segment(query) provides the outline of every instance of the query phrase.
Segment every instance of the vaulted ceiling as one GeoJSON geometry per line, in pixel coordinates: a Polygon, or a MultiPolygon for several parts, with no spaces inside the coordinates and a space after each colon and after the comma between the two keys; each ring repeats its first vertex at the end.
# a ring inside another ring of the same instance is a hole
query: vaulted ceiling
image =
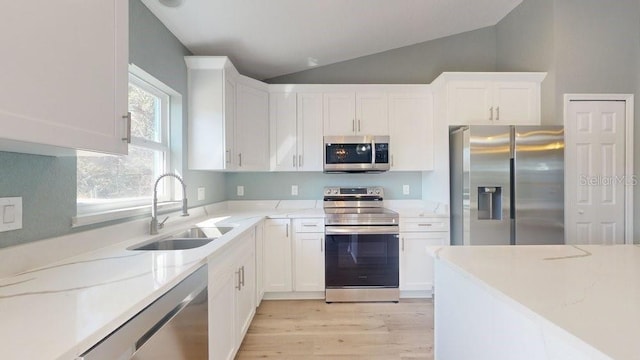
{"type": "Polygon", "coordinates": [[[228,55],[241,73],[259,79],[265,79],[351,59],[481,28],[495,25],[523,0],[141,0],[194,55],[228,55]]]}

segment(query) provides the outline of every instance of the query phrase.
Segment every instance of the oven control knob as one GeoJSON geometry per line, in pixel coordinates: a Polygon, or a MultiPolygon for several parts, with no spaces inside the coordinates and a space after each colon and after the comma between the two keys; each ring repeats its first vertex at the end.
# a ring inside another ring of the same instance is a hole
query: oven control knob
{"type": "Polygon", "coordinates": [[[328,196],[329,195],[331,194],[331,189],[326,189],[325,192],[328,196]]]}
{"type": "Polygon", "coordinates": [[[336,195],[338,194],[338,189],[333,189],[333,194],[337,194],[336,195]]]}
{"type": "Polygon", "coordinates": [[[380,195],[380,190],[378,189],[376,189],[375,192],[376,195],[380,195]]]}

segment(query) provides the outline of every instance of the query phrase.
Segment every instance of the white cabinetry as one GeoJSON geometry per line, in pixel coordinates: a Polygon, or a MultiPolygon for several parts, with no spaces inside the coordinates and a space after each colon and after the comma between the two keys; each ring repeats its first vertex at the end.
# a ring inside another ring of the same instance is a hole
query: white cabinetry
{"type": "Polygon", "coordinates": [[[259,224],[255,226],[255,239],[256,247],[255,251],[256,255],[256,267],[255,271],[256,287],[256,307],[260,305],[264,295],[264,276],[263,278],[264,270],[264,222],[260,222],[259,224]]]}
{"type": "Polygon", "coordinates": [[[232,247],[213,256],[209,260],[209,340],[209,359],[233,359],[238,349],[255,313],[256,304],[255,253],[255,230],[252,228],[234,240],[232,247]]]}
{"type": "Polygon", "coordinates": [[[68,149],[76,149],[118,154],[127,154],[126,131],[128,72],[128,2],[112,0],[83,2],[79,5],[78,1],[63,0],[59,1],[27,1],[5,2],[0,17],[0,41],[4,50],[0,62],[0,125],[0,150],[52,155],[71,153],[68,149]]]}
{"type": "Polygon", "coordinates": [[[367,92],[358,92],[354,93],[324,93],[324,111],[323,115],[324,129],[324,136],[371,135],[389,135],[388,110],[388,105],[387,94],[383,92],[379,93],[367,92]]]}
{"type": "Polygon", "coordinates": [[[427,246],[440,246],[449,244],[449,220],[446,218],[401,218],[400,223],[400,285],[401,297],[430,297],[433,293],[433,258],[427,251],[427,246]]]}
{"type": "Polygon", "coordinates": [[[290,219],[267,219],[265,222],[264,235],[265,233],[264,262],[264,287],[265,293],[272,292],[292,292],[292,251],[290,219]]]}
{"type": "Polygon", "coordinates": [[[236,100],[236,129],[235,144],[237,155],[237,169],[250,171],[263,170],[268,170],[269,166],[269,96],[266,90],[266,85],[262,88],[262,84],[256,81],[250,81],[255,84],[247,85],[239,83],[237,87],[236,100]]]}
{"type": "Polygon", "coordinates": [[[412,93],[392,93],[388,94],[389,108],[389,123],[390,135],[391,171],[419,171],[434,170],[433,99],[430,90],[412,93]]]}
{"type": "Polygon", "coordinates": [[[267,170],[269,165],[268,151],[269,147],[269,106],[267,84],[239,75],[227,57],[188,56],[184,58],[188,68],[189,96],[189,140],[188,157],[190,169],[207,170],[267,170]]]}
{"type": "Polygon", "coordinates": [[[437,81],[445,81],[447,115],[449,124],[456,125],[540,125],[540,85],[547,73],[444,73],[437,81]]]}
{"type": "Polygon", "coordinates": [[[295,219],[293,222],[295,230],[294,283],[294,291],[302,292],[317,291],[325,291],[325,265],[324,242],[324,223],[323,219],[295,219]]]}
{"type": "Polygon", "coordinates": [[[322,171],[322,93],[275,92],[270,92],[271,152],[271,170],[278,171],[322,171]]]}

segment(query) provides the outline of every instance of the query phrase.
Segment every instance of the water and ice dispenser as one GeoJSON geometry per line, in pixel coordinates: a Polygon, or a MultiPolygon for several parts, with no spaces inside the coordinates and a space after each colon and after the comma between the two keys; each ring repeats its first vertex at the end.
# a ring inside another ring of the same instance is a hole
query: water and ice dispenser
{"type": "Polygon", "coordinates": [[[478,220],[502,220],[502,187],[496,187],[482,186],[477,188],[478,200],[478,220]]]}

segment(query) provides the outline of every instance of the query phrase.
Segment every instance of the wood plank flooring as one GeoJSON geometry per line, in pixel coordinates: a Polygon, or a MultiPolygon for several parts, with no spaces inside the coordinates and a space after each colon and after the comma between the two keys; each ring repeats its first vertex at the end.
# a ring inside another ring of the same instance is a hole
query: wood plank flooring
{"type": "Polygon", "coordinates": [[[316,300],[302,301],[263,301],[260,306],[235,359],[380,359],[433,359],[433,302],[429,299],[421,300],[403,300],[399,303],[337,303],[327,304],[323,301],[316,300]]]}

